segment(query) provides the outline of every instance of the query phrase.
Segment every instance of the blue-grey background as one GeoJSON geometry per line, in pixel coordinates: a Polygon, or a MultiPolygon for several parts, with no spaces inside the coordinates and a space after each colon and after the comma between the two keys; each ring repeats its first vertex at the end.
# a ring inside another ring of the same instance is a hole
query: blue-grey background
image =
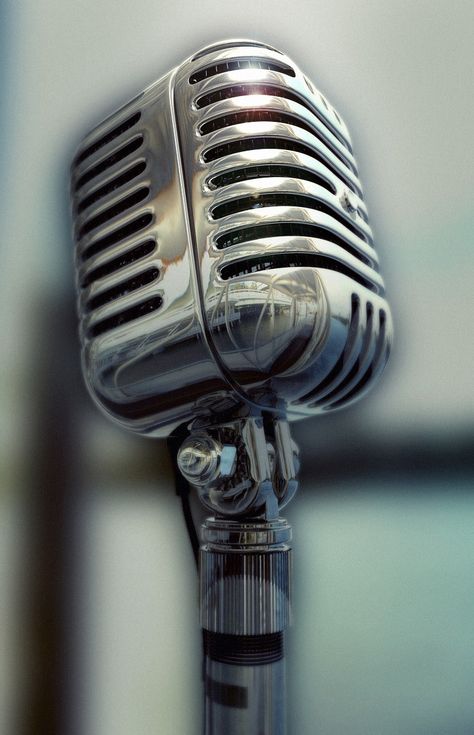
{"type": "Polygon", "coordinates": [[[164,444],[132,437],[113,427],[91,406],[80,381],[74,315],[67,177],[70,158],[80,137],[101,118],[202,45],[228,37],[255,37],[287,52],[340,111],[349,125],[395,318],[396,341],[392,359],[378,387],[360,405],[334,416],[299,425],[294,431],[303,451],[302,488],[288,513],[295,535],[295,622],[288,641],[290,722],[292,735],[472,735],[474,731],[474,541],[472,356],[473,278],[472,228],[473,3],[460,0],[308,1],[259,0],[180,2],[104,0],[4,0],[0,13],[0,138],[2,255],[0,321],[0,732],[15,735],[124,735],[148,733],[196,735],[200,732],[200,651],[195,574],[164,444]]]}

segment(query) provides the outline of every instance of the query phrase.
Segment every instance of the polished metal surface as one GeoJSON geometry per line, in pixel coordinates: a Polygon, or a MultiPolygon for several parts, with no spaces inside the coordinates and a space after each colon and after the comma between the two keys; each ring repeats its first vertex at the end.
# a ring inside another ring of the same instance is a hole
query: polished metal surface
{"type": "Polygon", "coordinates": [[[214,417],[257,415],[262,411],[293,420],[341,407],[359,398],[382,372],[391,343],[391,319],[347,128],[336,112],[288,56],[260,43],[235,40],[205,48],[147,89],[96,128],[83,140],[73,163],[71,181],[83,363],[89,389],[99,406],[121,424],[137,432],[163,437],[198,416],[205,423],[214,417]]]}
{"type": "Polygon", "coordinates": [[[271,521],[247,520],[234,521],[227,519],[212,518],[207,520],[202,529],[202,540],[208,549],[219,551],[225,550],[234,551],[238,548],[242,551],[254,551],[260,547],[265,551],[268,546],[285,549],[291,541],[292,535],[291,528],[285,520],[280,518],[271,521]]]}
{"type": "Polygon", "coordinates": [[[200,615],[202,628],[212,634],[227,635],[231,643],[244,636],[246,641],[265,641],[275,635],[281,636],[281,652],[268,661],[248,663],[241,659],[237,666],[226,660],[226,650],[222,655],[205,650],[204,677],[205,701],[204,734],[208,735],[235,734],[284,735],[286,731],[286,687],[283,636],[291,620],[291,528],[285,520],[280,518],[270,521],[256,520],[235,520],[210,518],[203,524],[200,557],[200,615]]]}
{"type": "Polygon", "coordinates": [[[246,524],[244,529],[238,530],[239,523],[208,518],[203,527],[203,543],[200,554],[201,626],[206,630],[225,634],[255,636],[284,631],[290,623],[291,551],[289,544],[291,537],[291,528],[283,518],[269,525],[264,521],[246,524]],[[214,527],[216,523],[221,537],[217,540],[214,527]],[[205,540],[210,536],[214,539],[211,543],[205,540]],[[222,537],[227,529],[227,538],[222,537]],[[255,543],[249,543],[253,536],[255,543]]]}
{"type": "Polygon", "coordinates": [[[291,526],[278,516],[279,508],[290,500],[297,488],[298,453],[285,420],[277,419],[265,427],[262,418],[248,417],[190,432],[178,453],[178,467],[190,480],[204,505],[216,513],[215,517],[208,518],[202,526],[199,559],[200,620],[204,635],[204,735],[236,734],[286,735],[286,696],[284,634],[291,621],[291,526]],[[219,460],[224,448],[237,451],[232,474],[219,473],[219,460]]]}
{"type": "Polygon", "coordinates": [[[180,472],[195,489],[203,505],[219,517],[250,518],[259,517],[269,521],[277,518],[280,509],[290,501],[298,488],[297,473],[299,468],[298,449],[291,437],[287,420],[275,418],[266,428],[262,417],[251,416],[209,425],[205,430],[191,425],[190,434],[184,441],[177,454],[177,466],[180,472]]]}
{"type": "Polygon", "coordinates": [[[231,477],[235,473],[237,450],[235,446],[221,444],[208,435],[204,434],[191,434],[185,441],[178,452],[177,459],[178,468],[187,481],[196,485],[201,486],[231,477]]]}
{"type": "Polygon", "coordinates": [[[206,656],[204,666],[205,702],[203,735],[286,735],[286,699],[285,658],[270,664],[259,666],[234,666],[212,660],[206,656]]]}
{"type": "Polygon", "coordinates": [[[73,162],[71,183],[83,364],[88,386],[97,404],[121,425],[143,434],[163,437],[184,426],[188,434],[179,451],[176,465],[214,516],[203,525],[200,555],[200,605],[205,651],[205,735],[282,735],[286,732],[283,634],[290,622],[291,528],[278,514],[296,492],[299,458],[287,422],[351,404],[368,389],[385,365],[391,342],[391,318],[348,131],[337,112],[287,56],[259,42],[234,40],[203,48],[107,119],[84,139],[73,162]]]}

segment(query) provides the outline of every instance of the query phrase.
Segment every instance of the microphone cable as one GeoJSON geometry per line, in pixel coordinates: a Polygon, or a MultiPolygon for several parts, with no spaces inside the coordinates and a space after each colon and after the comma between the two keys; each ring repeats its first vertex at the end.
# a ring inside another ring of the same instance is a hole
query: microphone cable
{"type": "Polygon", "coordinates": [[[200,545],[198,533],[191,509],[191,504],[190,500],[191,488],[187,481],[178,469],[176,459],[178,451],[182,443],[182,437],[175,436],[171,436],[167,439],[167,443],[173,465],[175,480],[175,487],[176,495],[180,498],[184,520],[195,563],[198,570],[199,566],[199,551],[200,545]]]}

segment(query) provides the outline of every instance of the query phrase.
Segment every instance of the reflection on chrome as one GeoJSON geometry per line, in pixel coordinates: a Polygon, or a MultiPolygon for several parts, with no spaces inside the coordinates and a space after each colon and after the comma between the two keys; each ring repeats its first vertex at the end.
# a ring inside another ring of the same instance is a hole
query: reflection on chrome
{"type": "Polygon", "coordinates": [[[384,367],[391,341],[391,319],[347,128],[337,113],[288,57],[264,45],[235,41],[212,47],[184,62],[94,129],[83,141],[72,164],[72,191],[83,359],[89,388],[97,403],[117,421],[138,432],[161,436],[197,416],[219,415],[233,406],[243,415],[266,411],[293,420],[342,406],[360,397],[384,367]]]}
{"type": "Polygon", "coordinates": [[[205,735],[248,733],[285,735],[285,682],[283,634],[290,621],[291,528],[278,513],[295,495],[300,456],[287,422],[338,408],[359,398],[383,370],[391,344],[391,318],[347,128],[337,113],[290,59],[269,46],[247,41],[232,41],[203,49],[153,85],[91,132],[81,145],[72,167],[72,189],[83,363],[90,392],[101,408],[128,429],[155,436],[179,435],[181,444],[175,464],[213,516],[203,524],[200,554],[201,621],[204,637],[205,735]]]}

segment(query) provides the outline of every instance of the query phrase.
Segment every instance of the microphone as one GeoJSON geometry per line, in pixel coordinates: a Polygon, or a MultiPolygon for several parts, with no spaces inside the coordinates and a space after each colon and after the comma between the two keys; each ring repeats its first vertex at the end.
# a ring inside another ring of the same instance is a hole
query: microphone
{"type": "Polygon", "coordinates": [[[83,141],[72,167],[72,193],[84,368],[89,389],[100,406],[123,426],[148,435],[166,436],[181,423],[250,406],[295,420],[337,408],[359,398],[383,368],[390,344],[391,322],[348,131],[338,114],[289,58],[265,45],[236,41],[203,50],[162,78],[94,129],[83,141]]]}
{"type": "Polygon", "coordinates": [[[89,390],[100,409],[125,428],[153,437],[179,436],[182,441],[175,464],[214,515],[204,523],[200,557],[201,615],[206,655],[206,733],[235,732],[284,733],[284,697],[269,696],[283,680],[282,634],[289,621],[290,527],[277,513],[297,491],[298,450],[291,438],[289,422],[345,407],[364,395],[383,371],[392,342],[392,322],[348,129],[338,113],[290,58],[267,44],[236,39],[206,47],[183,62],[101,123],[83,140],[71,165],[71,188],[83,370],[89,390]]]}

